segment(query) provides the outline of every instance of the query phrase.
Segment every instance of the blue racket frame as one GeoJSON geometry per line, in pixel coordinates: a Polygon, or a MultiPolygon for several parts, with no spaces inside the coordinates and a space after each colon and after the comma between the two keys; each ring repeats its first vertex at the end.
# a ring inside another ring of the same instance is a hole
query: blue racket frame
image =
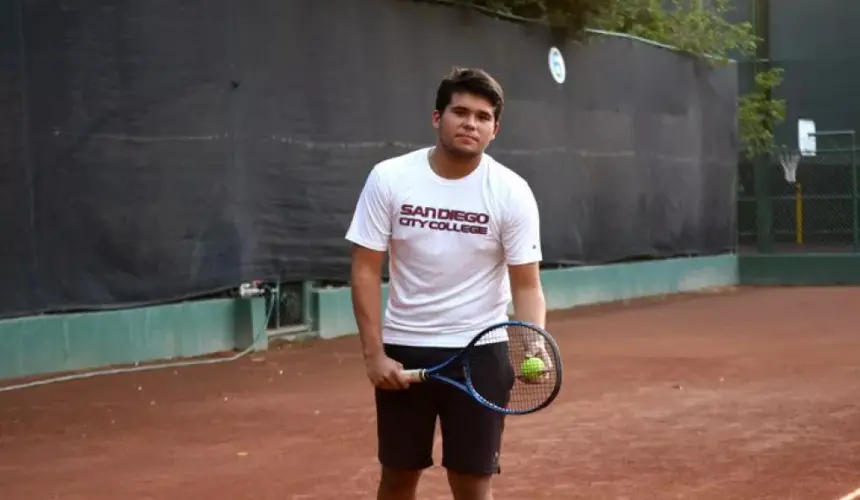
{"type": "Polygon", "coordinates": [[[428,368],[404,370],[404,374],[411,383],[422,382],[433,380],[448,384],[466,393],[478,402],[491,410],[509,415],[525,415],[544,409],[552,403],[560,392],[563,372],[560,351],[554,338],[544,329],[534,324],[522,321],[510,320],[491,325],[480,332],[459,352],[444,362],[428,368]],[[548,398],[539,406],[525,410],[513,410],[496,405],[481,396],[475,389],[471,381],[471,369],[467,354],[484,336],[495,330],[509,327],[523,327],[528,328],[540,334],[546,341],[547,348],[552,354],[557,363],[554,370],[557,374],[553,390],[548,398]],[[466,384],[438,373],[461,358],[466,384]]]}

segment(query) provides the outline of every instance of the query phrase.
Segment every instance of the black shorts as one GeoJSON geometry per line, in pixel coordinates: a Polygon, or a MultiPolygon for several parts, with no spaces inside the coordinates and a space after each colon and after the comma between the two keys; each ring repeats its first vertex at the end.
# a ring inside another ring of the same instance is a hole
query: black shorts
{"type": "MultiPolygon", "coordinates": [[[[440,424],[443,446],[442,466],[451,471],[463,474],[487,475],[500,472],[499,460],[504,423],[504,416],[485,407],[460,390],[447,384],[431,381],[413,384],[406,390],[376,390],[376,400],[379,460],[383,466],[393,469],[423,469],[433,465],[432,455],[437,416],[440,424]]],[[[495,403],[506,404],[515,376],[509,360],[507,342],[478,346],[471,356],[471,365],[492,366],[498,369],[472,370],[472,381],[482,394],[495,403]]],[[[443,362],[459,351],[458,349],[385,345],[386,354],[404,365],[406,369],[430,367],[443,362]]],[[[462,381],[462,365],[454,362],[444,375],[462,381]]]]}

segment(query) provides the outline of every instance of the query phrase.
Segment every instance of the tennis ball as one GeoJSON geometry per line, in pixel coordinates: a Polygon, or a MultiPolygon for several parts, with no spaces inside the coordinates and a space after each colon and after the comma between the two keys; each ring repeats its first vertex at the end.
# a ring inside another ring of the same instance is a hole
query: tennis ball
{"type": "Polygon", "coordinates": [[[546,367],[544,361],[537,357],[526,358],[521,365],[522,376],[527,380],[539,378],[543,373],[546,367]]]}

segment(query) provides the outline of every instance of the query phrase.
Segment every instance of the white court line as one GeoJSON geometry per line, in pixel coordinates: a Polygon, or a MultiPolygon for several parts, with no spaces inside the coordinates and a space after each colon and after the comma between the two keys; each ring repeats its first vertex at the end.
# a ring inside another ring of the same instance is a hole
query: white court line
{"type": "Polygon", "coordinates": [[[857,488],[857,489],[840,498],[839,500],[853,500],[860,499],[860,488],[857,488]]]}

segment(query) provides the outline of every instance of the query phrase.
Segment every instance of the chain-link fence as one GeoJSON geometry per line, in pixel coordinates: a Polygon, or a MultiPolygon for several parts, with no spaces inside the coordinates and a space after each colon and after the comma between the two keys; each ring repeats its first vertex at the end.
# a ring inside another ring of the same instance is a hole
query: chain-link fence
{"type": "Polygon", "coordinates": [[[815,156],[802,155],[796,150],[782,148],[774,151],[769,158],[739,165],[738,223],[740,250],[772,253],[791,252],[860,252],[860,200],[857,163],[858,153],[854,131],[818,132],[818,146],[815,156]],[[793,179],[791,171],[796,166],[793,179]]]}

